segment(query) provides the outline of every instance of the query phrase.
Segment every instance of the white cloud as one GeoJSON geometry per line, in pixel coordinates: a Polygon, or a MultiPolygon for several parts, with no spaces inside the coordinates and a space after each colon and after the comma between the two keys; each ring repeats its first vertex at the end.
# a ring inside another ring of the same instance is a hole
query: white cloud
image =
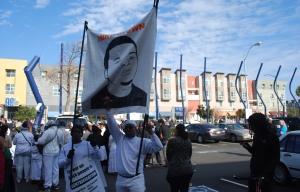
{"type": "Polygon", "coordinates": [[[7,18],[11,16],[12,12],[13,11],[7,10],[8,11],[0,10],[0,18],[7,18]]]}
{"type": "MultiPolygon", "coordinates": [[[[237,73],[239,65],[250,46],[259,41],[263,42],[261,46],[252,48],[247,58],[247,71],[250,79],[255,79],[259,68],[260,63],[264,63],[262,74],[267,73],[276,74],[279,65],[282,65],[280,77],[287,81],[295,67],[299,65],[300,35],[300,2],[280,0],[276,1],[268,0],[263,1],[233,0],[226,1],[222,0],[168,0],[159,2],[157,45],[156,50],[158,53],[158,68],[165,67],[170,68],[174,71],[179,68],[180,54],[183,54],[183,68],[187,70],[187,75],[200,75],[203,71],[204,57],[207,57],[207,70],[212,72],[237,73]]],[[[139,21],[151,8],[154,1],[142,0],[104,1],[89,0],[87,1],[77,1],[73,2],[70,8],[62,15],[67,16],[72,15],[68,24],[63,27],[62,31],[53,37],[57,38],[78,33],[83,31],[83,25],[84,21],[88,21],[90,29],[104,33],[117,33],[125,30],[139,21]]]]}
{"type": "Polygon", "coordinates": [[[12,26],[12,24],[6,20],[2,20],[1,22],[0,20],[0,26],[3,25],[8,25],[12,26]]]}
{"type": "Polygon", "coordinates": [[[41,9],[46,7],[46,5],[47,7],[50,2],[50,0],[36,0],[36,4],[35,4],[34,8],[41,9]]]}

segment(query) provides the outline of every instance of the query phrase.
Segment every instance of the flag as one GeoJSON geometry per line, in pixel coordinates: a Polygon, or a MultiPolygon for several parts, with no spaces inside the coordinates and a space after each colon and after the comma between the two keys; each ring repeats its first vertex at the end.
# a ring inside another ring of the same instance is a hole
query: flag
{"type": "Polygon", "coordinates": [[[107,95],[111,100],[112,111],[117,114],[135,112],[149,114],[149,108],[150,94],[152,79],[152,75],[157,26],[156,8],[154,6],[149,13],[139,22],[127,30],[116,34],[105,34],[97,33],[89,29],[87,31],[87,41],[86,60],[84,68],[84,73],[82,97],[82,110],[83,114],[96,115],[105,114],[105,109],[101,100],[107,95]]]}

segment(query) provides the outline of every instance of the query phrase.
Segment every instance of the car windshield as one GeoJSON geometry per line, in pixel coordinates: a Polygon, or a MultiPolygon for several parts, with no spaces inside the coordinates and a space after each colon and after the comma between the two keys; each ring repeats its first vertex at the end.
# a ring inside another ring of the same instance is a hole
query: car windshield
{"type": "MultiPolygon", "coordinates": [[[[63,121],[64,122],[66,126],[64,127],[67,127],[67,123],[70,122],[74,123],[73,122],[73,118],[69,117],[71,118],[65,117],[67,118],[57,118],[56,120],[56,124],[59,128],[59,123],[63,121]]],[[[85,122],[86,124],[86,119],[81,118],[77,118],[75,122],[75,124],[79,124],[83,126],[84,126],[85,122]]]]}
{"type": "Polygon", "coordinates": [[[228,124],[227,127],[232,130],[240,129],[244,129],[244,127],[238,124],[228,124]]]}

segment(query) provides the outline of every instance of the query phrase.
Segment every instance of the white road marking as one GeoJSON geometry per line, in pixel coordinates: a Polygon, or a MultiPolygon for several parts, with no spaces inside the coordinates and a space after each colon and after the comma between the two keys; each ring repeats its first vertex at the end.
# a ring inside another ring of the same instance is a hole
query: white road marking
{"type": "Polygon", "coordinates": [[[198,145],[208,147],[212,147],[209,145],[199,144],[193,143],[193,145],[198,145]]]}
{"type": "Polygon", "coordinates": [[[232,181],[226,179],[220,178],[220,180],[234,184],[240,186],[247,188],[249,187],[247,186],[242,184],[232,181]]]}

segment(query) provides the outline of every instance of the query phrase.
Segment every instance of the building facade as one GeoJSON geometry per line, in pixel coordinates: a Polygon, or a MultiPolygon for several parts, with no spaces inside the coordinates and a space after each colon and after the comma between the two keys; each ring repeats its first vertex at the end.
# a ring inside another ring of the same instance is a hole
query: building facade
{"type": "Polygon", "coordinates": [[[0,91],[0,116],[7,119],[9,122],[13,118],[14,114],[17,110],[20,105],[26,105],[27,94],[26,93],[26,85],[27,79],[23,69],[27,66],[27,60],[4,59],[0,59],[0,67],[1,65],[0,74],[0,86],[2,91],[0,91]]]}
{"type": "MultiPolygon", "coordinates": [[[[196,113],[199,105],[209,106],[215,110],[215,119],[236,120],[236,110],[245,108],[242,101],[246,102],[246,88],[245,75],[240,75],[236,81],[236,74],[232,73],[225,74],[221,72],[212,73],[208,71],[197,76],[188,76],[186,70],[182,70],[181,79],[180,78],[180,70],[176,69],[173,73],[171,68],[161,68],[155,76],[155,69],[153,69],[152,78],[149,113],[150,119],[156,119],[156,114],[158,110],[158,118],[164,118],[168,117],[178,121],[182,121],[183,111],[187,112],[186,121],[195,122],[202,120],[196,113]],[[240,95],[236,92],[236,84],[237,82],[240,95]],[[205,96],[204,83],[207,91],[205,96]],[[206,74],[206,78],[205,82],[203,81],[206,74]],[[155,88],[155,80],[157,86],[155,88]]],[[[26,105],[34,108],[37,104],[24,72],[24,67],[28,65],[26,60],[18,60],[0,59],[0,63],[2,67],[0,73],[1,81],[0,85],[4,91],[0,95],[0,111],[3,117],[11,118],[19,105],[26,105]]],[[[257,94],[261,95],[266,105],[268,116],[276,116],[282,114],[282,107],[273,90],[273,82],[269,80],[258,80],[258,94],[256,91],[254,80],[248,80],[248,95],[249,105],[253,112],[260,112],[264,113],[264,107],[257,94]]],[[[33,71],[33,75],[39,91],[46,107],[45,113],[47,118],[56,117],[59,113],[59,108],[60,90],[58,84],[52,84],[45,78],[47,74],[54,66],[46,65],[36,66],[33,71]]],[[[72,82],[70,94],[71,96],[70,111],[73,112],[74,108],[76,89],[78,74],[73,74],[70,78],[72,82]]],[[[285,105],[285,92],[286,82],[277,81],[277,90],[281,100],[285,105]]],[[[65,112],[65,104],[67,99],[65,90],[62,94],[62,111],[65,112]]],[[[82,93],[82,83],[83,77],[80,77],[80,83],[78,95],[79,101],[82,93]]],[[[143,118],[143,114],[132,114],[136,118],[143,118]]],[[[119,117],[126,118],[126,115],[119,117]]]]}

